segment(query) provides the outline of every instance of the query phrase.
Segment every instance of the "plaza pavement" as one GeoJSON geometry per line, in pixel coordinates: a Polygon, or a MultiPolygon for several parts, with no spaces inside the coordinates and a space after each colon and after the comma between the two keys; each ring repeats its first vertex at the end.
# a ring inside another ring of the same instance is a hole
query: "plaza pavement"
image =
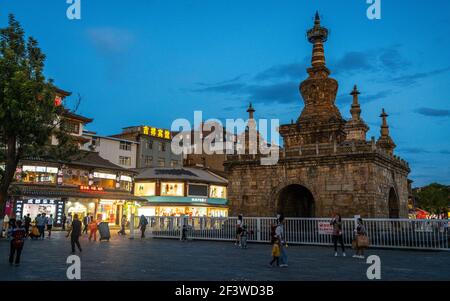
{"type": "MultiPolygon", "coordinates": [[[[364,260],[352,258],[353,250],[348,250],[347,257],[335,257],[331,247],[299,246],[290,245],[287,250],[289,258],[289,268],[271,268],[268,264],[271,258],[271,246],[266,244],[249,244],[248,249],[239,249],[231,242],[195,241],[181,242],[177,240],[157,239],[148,238],[143,240],[114,235],[109,242],[89,242],[86,236],[80,239],[83,249],[81,257],[81,280],[144,280],[157,281],[161,280],[176,281],[206,280],[227,281],[263,281],[354,280],[367,280],[366,271],[369,265],[364,260]]],[[[52,238],[41,241],[26,241],[21,264],[18,268],[8,264],[9,242],[4,239],[0,239],[0,281],[31,280],[66,280],[67,256],[71,255],[70,242],[61,232],[54,232],[52,238]]],[[[381,257],[381,280],[450,280],[450,252],[390,250],[371,249],[365,252],[369,255],[375,254],[381,257]]]]}

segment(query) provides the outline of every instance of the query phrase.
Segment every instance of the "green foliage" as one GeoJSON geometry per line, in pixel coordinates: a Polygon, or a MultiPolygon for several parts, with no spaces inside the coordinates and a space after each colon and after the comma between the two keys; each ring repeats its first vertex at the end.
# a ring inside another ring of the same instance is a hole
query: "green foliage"
{"type": "Polygon", "coordinates": [[[55,106],[54,102],[56,94],[56,88],[51,80],[47,80],[43,73],[45,57],[38,46],[38,42],[30,36],[26,41],[24,31],[14,16],[10,14],[8,26],[0,29],[0,164],[5,164],[4,169],[0,168],[0,209],[13,174],[20,159],[45,155],[54,157],[67,156],[67,151],[72,152],[74,148],[73,138],[58,128],[57,123],[65,109],[61,106],[55,106]],[[56,149],[48,145],[52,134],[56,135],[61,144],[56,149]]]}
{"type": "Polygon", "coordinates": [[[437,183],[433,183],[414,192],[414,195],[417,201],[418,206],[423,209],[432,213],[438,213],[447,212],[449,205],[450,190],[448,186],[442,185],[437,183]]]}

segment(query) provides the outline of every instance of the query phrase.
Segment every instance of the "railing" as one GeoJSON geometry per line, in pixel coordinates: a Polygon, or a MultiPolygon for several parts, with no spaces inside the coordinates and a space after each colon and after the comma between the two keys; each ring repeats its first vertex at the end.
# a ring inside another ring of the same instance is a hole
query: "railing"
{"type": "MultiPolygon", "coordinates": [[[[365,227],[370,240],[370,247],[439,250],[449,250],[449,220],[421,220],[399,219],[364,219],[365,227]]],[[[147,217],[149,231],[154,238],[168,238],[181,239],[183,226],[185,225],[187,239],[232,241],[236,239],[236,233],[237,217],[222,218],[206,217],[147,217]]],[[[316,245],[332,245],[330,218],[285,218],[285,233],[286,241],[291,244],[316,245]]],[[[271,228],[276,222],[276,218],[264,217],[244,217],[243,224],[247,226],[249,234],[248,241],[266,243],[271,241],[271,228]]],[[[342,225],[344,244],[351,245],[354,235],[356,224],[354,219],[342,219],[342,225]]],[[[136,217],[136,229],[139,222],[136,217]]]]}

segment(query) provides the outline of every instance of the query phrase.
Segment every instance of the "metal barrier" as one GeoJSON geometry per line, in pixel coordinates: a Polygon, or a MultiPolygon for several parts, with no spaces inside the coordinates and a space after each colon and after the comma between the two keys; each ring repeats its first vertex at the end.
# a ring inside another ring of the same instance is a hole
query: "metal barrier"
{"type": "MultiPolygon", "coordinates": [[[[415,249],[444,250],[449,250],[449,220],[376,219],[367,219],[363,221],[370,240],[370,247],[415,249]]],[[[147,217],[148,222],[147,231],[153,238],[168,238],[181,239],[183,225],[188,239],[234,241],[236,237],[237,217],[216,218],[212,217],[155,217],[147,217]]],[[[309,245],[332,245],[331,227],[329,218],[285,218],[285,235],[287,243],[309,245]]],[[[247,226],[249,234],[248,241],[268,243],[271,239],[271,228],[276,222],[276,218],[264,217],[243,217],[243,224],[247,226]]],[[[350,246],[353,239],[356,223],[355,219],[342,219],[342,225],[344,244],[350,246]]],[[[136,226],[140,223],[137,216],[136,226]]]]}

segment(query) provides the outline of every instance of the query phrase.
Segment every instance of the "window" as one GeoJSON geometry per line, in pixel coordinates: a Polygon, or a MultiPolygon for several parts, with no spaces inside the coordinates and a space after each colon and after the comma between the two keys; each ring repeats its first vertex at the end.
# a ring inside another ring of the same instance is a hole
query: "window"
{"type": "Polygon", "coordinates": [[[115,189],[116,187],[116,177],[118,177],[114,174],[111,174],[99,172],[94,172],[94,177],[93,181],[94,186],[98,186],[98,187],[115,189]]]}
{"type": "Polygon", "coordinates": [[[178,167],[178,161],[174,160],[172,160],[171,163],[171,167],[174,168],[178,167]]]}
{"type": "Polygon", "coordinates": [[[131,166],[131,157],[119,156],[119,163],[120,165],[131,166]]]}
{"type": "Polygon", "coordinates": [[[64,119],[61,123],[61,128],[65,131],[69,133],[75,134],[79,134],[80,130],[80,123],[75,121],[64,119]]]}
{"type": "Polygon", "coordinates": [[[161,158],[158,160],[158,167],[165,167],[165,159],[161,158]]]}
{"type": "Polygon", "coordinates": [[[212,185],[210,187],[210,197],[213,198],[226,198],[226,187],[222,186],[218,186],[212,185]]]}
{"type": "Polygon", "coordinates": [[[28,183],[56,183],[58,168],[53,167],[37,166],[23,166],[22,170],[25,174],[22,181],[28,183]]]}
{"type": "Polygon", "coordinates": [[[100,145],[100,138],[98,137],[92,137],[91,144],[91,145],[95,147],[100,145]]]}
{"type": "Polygon", "coordinates": [[[120,149],[122,150],[131,151],[131,147],[132,143],[130,142],[120,141],[120,149]]]}
{"type": "Polygon", "coordinates": [[[148,149],[153,149],[153,141],[148,141],[146,144],[148,149]]]}
{"type": "Polygon", "coordinates": [[[162,142],[161,142],[161,151],[164,152],[166,151],[166,143],[162,142]]]}
{"type": "Polygon", "coordinates": [[[144,161],[145,166],[150,166],[152,165],[153,157],[151,156],[145,156],[144,161]]]}
{"type": "Polygon", "coordinates": [[[85,170],[75,169],[67,169],[63,171],[63,182],[64,184],[77,185],[77,186],[84,185],[89,185],[89,172],[85,170]]]}
{"type": "Polygon", "coordinates": [[[134,192],[136,196],[154,196],[155,194],[155,189],[156,185],[154,182],[144,183],[146,182],[142,182],[138,183],[135,183],[135,190],[134,192]]]}
{"type": "Polygon", "coordinates": [[[184,184],[182,183],[176,183],[162,182],[161,185],[161,195],[164,196],[164,195],[169,196],[183,196],[184,194],[184,184]]]}
{"type": "Polygon", "coordinates": [[[189,184],[188,187],[188,195],[191,196],[201,196],[208,197],[208,189],[207,185],[197,184],[189,184]]]}

